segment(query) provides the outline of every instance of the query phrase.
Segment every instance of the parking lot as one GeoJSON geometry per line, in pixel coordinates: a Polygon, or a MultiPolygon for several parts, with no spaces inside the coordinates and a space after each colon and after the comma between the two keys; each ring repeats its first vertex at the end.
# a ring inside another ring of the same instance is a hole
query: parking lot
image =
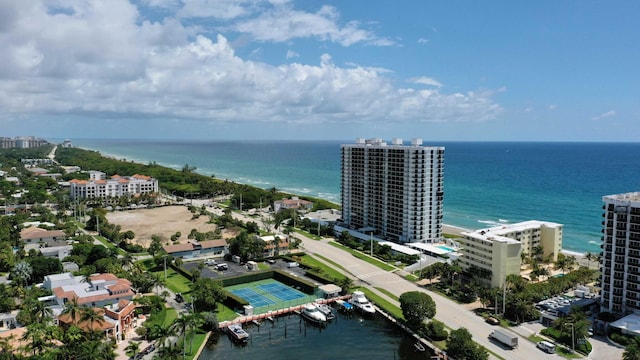
{"type": "MultiPolygon", "coordinates": [[[[230,261],[226,261],[220,258],[215,258],[216,264],[226,263],[229,268],[226,270],[217,271],[214,265],[205,265],[205,259],[194,261],[184,262],[182,266],[187,272],[191,272],[194,269],[201,269],[201,277],[219,280],[225,277],[231,277],[246,274],[253,271],[249,270],[246,264],[241,264],[230,261]]],[[[272,269],[281,269],[297,277],[316,282],[305,276],[305,270],[300,267],[289,267],[287,262],[281,259],[277,259],[273,264],[266,264],[272,269]]]]}

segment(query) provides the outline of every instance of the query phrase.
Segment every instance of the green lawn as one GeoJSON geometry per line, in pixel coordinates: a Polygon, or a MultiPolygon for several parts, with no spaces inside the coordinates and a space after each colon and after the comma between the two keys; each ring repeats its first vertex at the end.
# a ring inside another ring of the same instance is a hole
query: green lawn
{"type": "Polygon", "coordinates": [[[206,338],[206,333],[196,333],[193,338],[193,341],[189,335],[187,346],[187,352],[186,359],[191,360],[195,359],[195,356],[198,350],[205,340],[206,338]],[[190,355],[189,350],[190,346],[192,346],[192,352],[190,355]],[[192,345],[191,343],[192,340],[192,345]]]}
{"type": "Polygon", "coordinates": [[[238,316],[233,310],[221,303],[218,303],[218,307],[217,318],[219,322],[227,321],[235,319],[238,316]]]}
{"type": "Polygon", "coordinates": [[[151,315],[144,325],[148,328],[152,328],[153,324],[157,324],[165,327],[171,324],[177,317],[177,311],[172,308],[165,308],[159,312],[151,315]]]}
{"type": "Polygon", "coordinates": [[[328,243],[333,246],[344,250],[350,253],[357,258],[367,262],[383,270],[387,271],[391,271],[396,269],[396,268],[382,261],[364,254],[364,253],[358,251],[345,246],[333,241],[328,243]]]}
{"type": "Polygon", "coordinates": [[[326,263],[331,264],[336,267],[340,269],[344,270],[344,272],[348,272],[342,265],[337,263],[332,260],[325,257],[319,254],[314,254],[314,256],[319,258],[326,263]]]}
{"type": "Polygon", "coordinates": [[[304,255],[300,260],[301,263],[308,266],[318,268],[322,270],[329,277],[337,279],[342,279],[346,277],[343,274],[333,268],[326,265],[322,262],[316,259],[310,255],[304,255]]]}
{"type": "MultiPolygon", "coordinates": [[[[191,290],[191,282],[186,278],[171,268],[167,268],[167,272],[166,287],[170,289],[172,292],[177,293],[188,294],[191,290]]],[[[164,280],[164,270],[163,270],[152,272],[164,280]]]]}
{"type": "Polygon", "coordinates": [[[399,297],[395,295],[387,290],[379,287],[373,287],[377,290],[381,292],[390,298],[396,301],[399,301],[399,297]]]}
{"type": "Polygon", "coordinates": [[[374,293],[370,290],[366,288],[359,288],[359,290],[363,291],[368,299],[372,301],[376,305],[399,320],[404,320],[404,317],[402,311],[399,307],[395,305],[383,298],[374,293]]]}
{"type": "Polygon", "coordinates": [[[127,253],[122,249],[121,248],[114,246],[116,245],[112,243],[105,238],[101,236],[92,236],[100,242],[106,247],[110,249],[115,249],[118,253],[120,255],[124,255],[127,253]]]}

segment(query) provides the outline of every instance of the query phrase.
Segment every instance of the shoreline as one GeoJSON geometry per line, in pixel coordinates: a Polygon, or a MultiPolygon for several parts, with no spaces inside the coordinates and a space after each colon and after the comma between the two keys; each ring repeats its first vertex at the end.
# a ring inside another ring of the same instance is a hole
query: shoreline
{"type": "MultiPolygon", "coordinates": [[[[155,160],[147,160],[127,158],[121,155],[106,153],[101,150],[94,149],[83,146],[74,146],[80,149],[88,151],[93,151],[97,152],[103,157],[115,160],[127,162],[132,162],[141,165],[147,165],[155,160]]],[[[446,233],[461,236],[461,232],[476,231],[474,230],[450,224],[443,223],[443,233],[446,233]]],[[[282,189],[280,192],[295,196],[313,198],[325,201],[340,206],[342,205],[337,202],[318,196],[296,193],[297,192],[282,189]]],[[[584,258],[588,252],[583,252],[562,248],[561,252],[565,254],[574,256],[577,258],[584,258]]],[[[269,188],[264,188],[253,184],[241,181],[238,179],[224,179],[238,184],[255,187],[261,189],[266,190],[269,188]]],[[[156,163],[159,165],[174,170],[180,170],[177,168],[161,163],[156,163]]],[[[196,173],[202,176],[209,176],[195,170],[196,173]]],[[[599,252],[592,252],[592,254],[596,254],[599,252]]],[[[478,227],[479,230],[482,227],[478,227]]]]}

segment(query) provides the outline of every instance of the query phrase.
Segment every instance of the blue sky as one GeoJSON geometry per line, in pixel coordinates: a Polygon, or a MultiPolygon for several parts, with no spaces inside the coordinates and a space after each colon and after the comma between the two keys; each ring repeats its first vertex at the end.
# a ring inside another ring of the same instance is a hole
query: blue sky
{"type": "Polygon", "coordinates": [[[123,0],[93,1],[49,0],[6,0],[0,6],[0,136],[33,135],[54,138],[329,139],[352,139],[357,137],[406,138],[421,137],[426,141],[637,141],[640,137],[640,21],[640,2],[628,1],[399,1],[123,0]]]}

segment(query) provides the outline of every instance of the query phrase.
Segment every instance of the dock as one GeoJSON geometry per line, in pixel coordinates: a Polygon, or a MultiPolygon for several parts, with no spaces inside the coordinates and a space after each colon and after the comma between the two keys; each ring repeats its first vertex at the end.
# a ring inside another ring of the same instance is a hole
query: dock
{"type": "MultiPolygon", "coordinates": [[[[281,309],[270,311],[261,314],[242,316],[230,321],[219,322],[219,328],[223,329],[233,324],[258,323],[265,319],[272,322],[274,321],[276,317],[291,314],[300,314],[306,304],[302,304],[281,309]]],[[[316,299],[315,303],[329,304],[338,300],[344,300],[349,299],[351,295],[344,295],[342,296],[326,299],[316,299]]]]}

